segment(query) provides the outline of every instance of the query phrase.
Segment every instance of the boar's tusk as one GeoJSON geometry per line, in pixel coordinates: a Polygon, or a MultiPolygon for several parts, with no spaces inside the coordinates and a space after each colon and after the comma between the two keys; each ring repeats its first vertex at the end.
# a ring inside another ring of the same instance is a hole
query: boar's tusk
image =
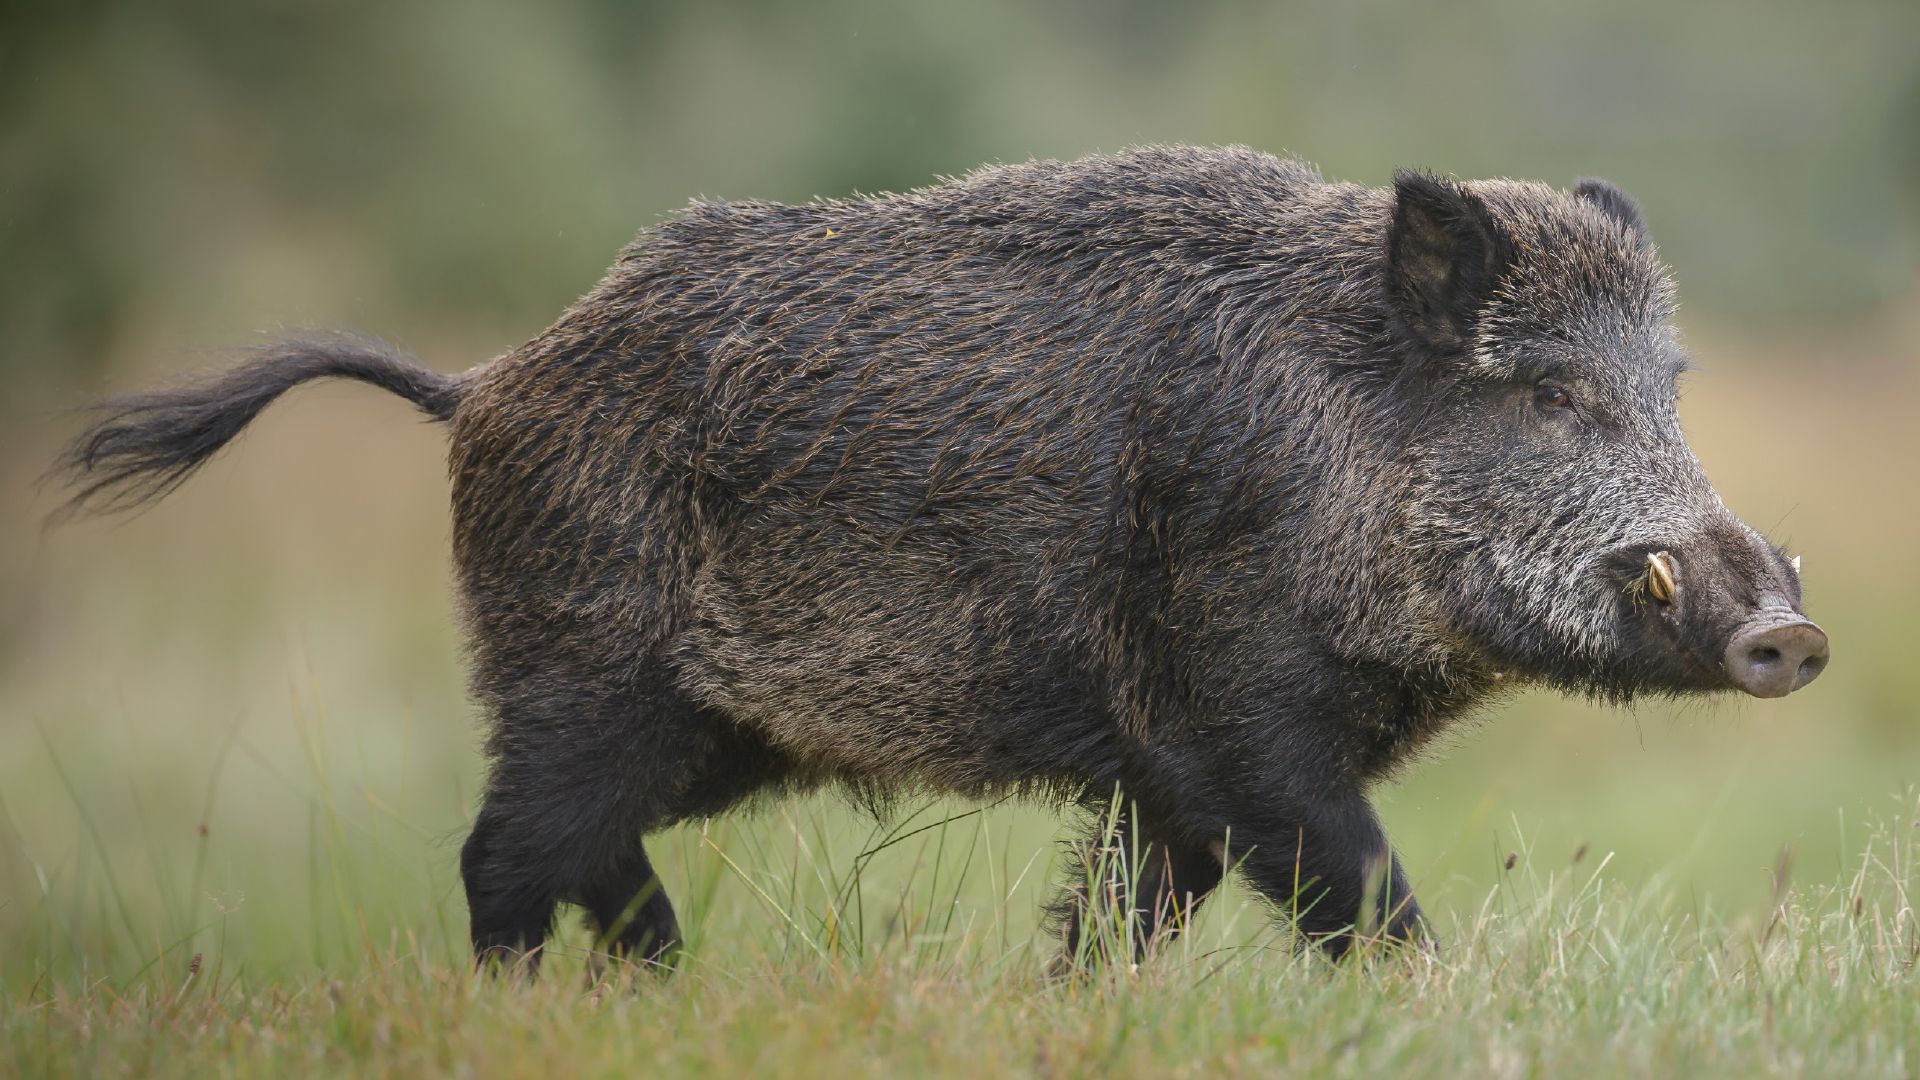
{"type": "Polygon", "coordinates": [[[1668,564],[1668,554],[1665,550],[1647,555],[1648,568],[1647,588],[1650,595],[1658,602],[1664,604],[1671,604],[1676,593],[1675,579],[1668,564]]]}
{"type": "Polygon", "coordinates": [[[1790,564],[1797,575],[1801,569],[1801,556],[1796,555],[1790,559],[1790,564]]]}

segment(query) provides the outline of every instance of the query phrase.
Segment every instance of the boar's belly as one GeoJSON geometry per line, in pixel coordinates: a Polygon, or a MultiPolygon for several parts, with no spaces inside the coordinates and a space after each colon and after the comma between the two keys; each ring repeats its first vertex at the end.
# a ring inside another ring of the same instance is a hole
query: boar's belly
{"type": "Polygon", "coordinates": [[[1111,730],[1091,681],[1075,673],[1063,644],[1048,641],[1030,623],[1030,614],[987,593],[938,588],[912,570],[850,576],[829,566],[704,571],[694,593],[693,613],[671,650],[681,687],[689,695],[760,733],[804,768],[835,777],[921,783],[937,788],[966,790],[1060,774],[1092,771],[1111,730]]]}

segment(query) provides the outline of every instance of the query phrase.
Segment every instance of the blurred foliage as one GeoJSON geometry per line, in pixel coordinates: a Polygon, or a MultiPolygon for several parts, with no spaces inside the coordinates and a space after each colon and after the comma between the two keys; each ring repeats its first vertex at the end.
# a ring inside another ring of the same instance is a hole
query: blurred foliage
{"type": "Polygon", "coordinates": [[[1583,3],[1572,0],[1149,3],[1144,0],[719,2],[695,5],[584,0],[19,0],[0,8],[0,376],[10,401],[52,404],[157,332],[221,341],[270,321],[333,323],[426,337],[453,327],[495,346],[532,334],[590,284],[632,232],[691,197],[796,199],[908,188],[994,160],[1074,156],[1143,141],[1237,142],[1303,154],[1332,176],[1379,184],[1399,164],[1569,183],[1581,174],[1605,174],[1639,195],[1690,300],[1742,321],[1837,321],[1910,286],[1920,246],[1920,9],[1907,0],[1583,3]]]}

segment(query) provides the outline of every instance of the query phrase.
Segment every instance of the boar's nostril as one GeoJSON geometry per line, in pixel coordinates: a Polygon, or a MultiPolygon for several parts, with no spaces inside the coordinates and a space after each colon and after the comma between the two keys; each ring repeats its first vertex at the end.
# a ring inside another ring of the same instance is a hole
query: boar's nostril
{"type": "Polygon", "coordinates": [[[1795,688],[1803,686],[1817,678],[1827,664],[1828,656],[1824,653],[1819,655],[1807,658],[1798,666],[1795,688]]]}
{"type": "Polygon", "coordinates": [[[1796,618],[1788,621],[1758,619],[1750,622],[1734,634],[1725,654],[1726,671],[1735,685],[1750,694],[1760,697],[1780,697],[1802,687],[1817,677],[1827,664],[1830,654],[1827,637],[1816,624],[1796,618]]]}

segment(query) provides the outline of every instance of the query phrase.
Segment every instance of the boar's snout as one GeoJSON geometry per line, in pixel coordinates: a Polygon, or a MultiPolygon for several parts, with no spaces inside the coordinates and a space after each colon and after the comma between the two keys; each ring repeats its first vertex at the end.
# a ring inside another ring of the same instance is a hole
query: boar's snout
{"type": "Polygon", "coordinates": [[[1694,540],[1621,549],[1610,560],[1612,573],[1621,581],[1642,624],[1672,645],[1675,663],[1653,679],[1693,691],[1732,687],[1760,698],[1781,698],[1811,683],[1830,663],[1828,635],[1800,611],[1799,559],[1790,559],[1758,534],[1729,518],[1694,540]]]}
{"type": "Polygon", "coordinates": [[[1783,697],[1815,680],[1827,664],[1830,656],[1827,636],[1817,625],[1790,611],[1764,611],[1736,630],[1725,652],[1724,669],[1737,687],[1758,698],[1783,697]]]}

